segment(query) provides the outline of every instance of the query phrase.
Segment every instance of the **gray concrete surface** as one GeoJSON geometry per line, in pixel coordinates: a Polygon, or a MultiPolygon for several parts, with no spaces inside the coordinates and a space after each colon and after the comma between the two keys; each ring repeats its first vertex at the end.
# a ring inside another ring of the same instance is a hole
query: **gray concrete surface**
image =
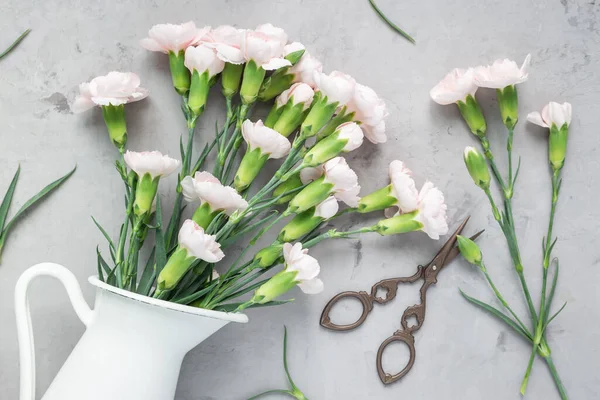
{"type": "MultiPolygon", "coordinates": [[[[13,287],[19,275],[30,265],[44,261],[61,262],[76,274],[89,301],[93,302],[93,289],[84,281],[96,268],[95,246],[103,240],[89,217],[94,214],[115,236],[121,220],[122,184],[111,166],[116,152],[108,141],[99,111],[74,116],[69,109],[79,83],[114,69],[137,72],[151,93],[150,99],[127,107],[131,149],[153,148],[177,155],[179,134],[185,129],[169,79],[166,58],[144,51],[137,43],[154,23],[194,20],[200,25],[233,24],[248,28],[267,21],[285,28],[293,40],[301,41],[323,62],[327,71],[343,70],[384,96],[390,109],[388,144],[377,146],[368,145],[349,157],[366,193],[387,183],[387,165],[394,157],[408,162],[420,184],[428,177],[445,191],[452,225],[471,213],[471,229],[487,228],[481,242],[492,276],[521,314],[525,313],[517,280],[511,268],[503,238],[493,219],[483,194],[471,182],[461,159],[462,148],[474,144],[455,108],[435,105],[429,98],[429,89],[453,67],[475,65],[506,56],[521,62],[527,53],[532,53],[530,80],[519,87],[521,115],[540,108],[550,100],[572,102],[574,115],[556,228],[562,270],[555,305],[568,301],[568,306],[548,330],[554,358],[572,399],[592,399],[600,397],[598,373],[600,248],[598,233],[599,159],[598,155],[600,6],[587,0],[471,1],[436,2],[379,0],[382,9],[417,39],[414,47],[379,21],[366,0],[210,1],[9,1],[1,6],[2,46],[29,26],[33,31],[20,48],[0,63],[0,191],[4,192],[18,163],[23,168],[14,206],[19,207],[30,195],[77,164],[78,170],[69,182],[14,230],[0,266],[0,399],[14,400],[18,392],[18,351],[13,311],[13,287]]],[[[427,261],[440,246],[421,233],[382,239],[376,236],[330,243],[313,251],[321,262],[326,289],[322,295],[309,297],[295,292],[296,302],[283,307],[250,311],[249,325],[229,325],[190,353],[183,364],[176,400],[243,399],[264,390],[286,385],[281,363],[283,324],[289,328],[289,365],[297,383],[311,399],[516,399],[529,353],[526,343],[498,322],[461,299],[458,287],[492,302],[492,297],[481,275],[462,260],[453,263],[430,293],[426,323],[417,335],[417,364],[402,382],[384,388],[374,371],[377,346],[398,327],[401,311],[415,299],[417,287],[407,290],[411,296],[375,311],[365,326],[350,334],[335,334],[319,328],[318,317],[327,299],[343,289],[365,289],[382,278],[412,273],[417,263],[427,261]]],[[[523,166],[515,197],[516,217],[527,277],[536,294],[540,283],[541,240],[546,228],[550,190],[544,130],[522,123],[517,126],[514,151],[522,156],[523,166]]],[[[47,387],[83,331],[60,284],[42,278],[33,285],[31,299],[36,340],[38,397],[47,387]]],[[[491,144],[500,153],[506,135],[500,123],[493,92],[483,91],[478,95],[488,119],[491,144]]],[[[536,361],[527,399],[558,399],[557,393],[544,363],[536,361]]],[[[197,145],[211,137],[215,119],[222,121],[223,99],[215,93],[200,126],[197,145]]],[[[386,365],[395,366],[404,349],[397,347],[386,356],[386,365]]],[[[173,187],[173,177],[162,189],[166,205],[173,201],[165,190],[173,187]]],[[[343,227],[360,225],[361,218],[341,221],[343,227]]]]}

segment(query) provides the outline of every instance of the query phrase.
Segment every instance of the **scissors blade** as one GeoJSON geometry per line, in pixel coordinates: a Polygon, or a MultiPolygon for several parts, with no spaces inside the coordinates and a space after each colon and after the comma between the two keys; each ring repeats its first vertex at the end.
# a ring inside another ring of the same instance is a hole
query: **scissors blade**
{"type": "MultiPolygon", "coordinates": [[[[458,247],[454,247],[448,254],[444,262],[443,266],[444,266],[452,262],[460,253],[460,251],[458,247]]],[[[480,230],[480,231],[470,237],[470,239],[474,241],[486,230],[480,230]]]]}
{"type": "Polygon", "coordinates": [[[457,240],[457,236],[461,233],[471,216],[468,216],[459,226],[438,252],[429,264],[430,265],[437,265],[440,269],[447,264],[446,260],[452,251],[455,246],[457,240]]]}

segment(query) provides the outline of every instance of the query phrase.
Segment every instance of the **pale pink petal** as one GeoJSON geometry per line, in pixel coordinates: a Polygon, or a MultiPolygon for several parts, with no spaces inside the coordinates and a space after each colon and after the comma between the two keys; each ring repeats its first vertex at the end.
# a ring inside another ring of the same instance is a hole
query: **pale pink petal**
{"type": "Polygon", "coordinates": [[[262,64],[262,68],[268,71],[272,70],[276,70],[287,66],[291,66],[291,62],[283,58],[272,58],[266,63],[262,64]]]}

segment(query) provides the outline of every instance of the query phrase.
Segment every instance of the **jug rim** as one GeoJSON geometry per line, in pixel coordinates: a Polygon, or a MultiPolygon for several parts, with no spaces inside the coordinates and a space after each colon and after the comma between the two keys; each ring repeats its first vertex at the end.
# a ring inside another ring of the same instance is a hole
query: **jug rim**
{"type": "Polygon", "coordinates": [[[249,320],[246,314],[217,311],[204,309],[153,298],[116,287],[108,284],[100,280],[96,275],[93,275],[88,278],[88,282],[92,285],[98,288],[138,301],[151,305],[172,310],[205,317],[241,323],[247,323],[249,320]]]}

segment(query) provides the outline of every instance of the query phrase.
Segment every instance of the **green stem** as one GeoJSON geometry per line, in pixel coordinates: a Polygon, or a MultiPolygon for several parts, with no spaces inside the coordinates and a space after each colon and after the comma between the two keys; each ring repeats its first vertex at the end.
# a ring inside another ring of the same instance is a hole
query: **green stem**
{"type": "MultiPolygon", "coordinates": [[[[503,179],[494,161],[494,157],[486,138],[484,137],[481,142],[485,155],[492,170],[494,176],[497,182],[500,187],[504,197],[505,215],[505,219],[495,217],[501,227],[506,239],[514,266],[519,278],[534,327],[537,323],[537,315],[523,272],[523,267],[515,231],[511,200],[507,188],[503,179]]],[[[489,199],[491,199],[491,195],[487,194],[489,199]]]]}
{"type": "Polygon", "coordinates": [[[257,399],[265,395],[277,393],[282,394],[286,394],[292,397],[295,397],[292,392],[288,390],[278,389],[273,389],[275,390],[270,390],[259,394],[255,396],[249,398],[248,400],[252,400],[257,399]]]}
{"type": "Polygon", "coordinates": [[[542,277],[542,286],[540,302],[539,315],[534,334],[533,350],[521,387],[521,393],[524,394],[526,389],[533,362],[533,358],[536,350],[544,334],[547,313],[546,310],[546,300],[548,268],[552,250],[552,238],[553,226],[558,198],[559,186],[559,178],[560,170],[554,170],[552,177],[552,189],[551,208],[547,233],[544,247],[542,277]]]}
{"type": "MultiPolygon", "coordinates": [[[[228,96],[226,99],[226,121],[224,129],[225,129],[224,134],[222,134],[218,141],[218,150],[217,159],[213,171],[214,176],[220,179],[225,163],[226,157],[227,137],[227,133],[232,120],[234,119],[233,113],[232,102],[232,96],[228,96]]],[[[236,135],[238,123],[236,123],[236,131],[235,129],[232,137],[236,135]]]]}
{"type": "Polygon", "coordinates": [[[235,162],[236,155],[242,141],[242,136],[241,132],[243,123],[249,113],[251,105],[243,104],[239,108],[235,129],[223,152],[218,155],[217,160],[217,166],[219,175],[215,175],[223,182],[226,182],[235,162]],[[225,167],[225,173],[222,172],[225,167]]]}
{"type": "Polygon", "coordinates": [[[563,385],[559,375],[552,358],[551,355],[547,355],[549,356],[544,357],[551,374],[553,378],[562,400],[567,400],[568,398],[564,385],[563,385]]]}
{"type": "Polygon", "coordinates": [[[480,140],[484,153],[492,170],[492,172],[502,191],[506,190],[505,189],[505,184],[501,174],[496,164],[495,163],[493,154],[490,149],[489,142],[486,137],[480,138],[480,140]]]}
{"type": "Polygon", "coordinates": [[[529,330],[513,310],[497,288],[494,283],[485,266],[482,261],[481,266],[479,266],[489,284],[493,291],[496,297],[501,303],[511,314],[515,319],[519,325],[523,328],[524,331],[528,332],[529,330]]]}
{"type": "Polygon", "coordinates": [[[510,128],[512,129],[508,129],[507,149],[508,161],[508,177],[507,182],[508,184],[506,196],[509,198],[512,198],[513,192],[513,187],[514,183],[513,178],[512,152],[513,139],[514,133],[514,128],[510,128]]]}

